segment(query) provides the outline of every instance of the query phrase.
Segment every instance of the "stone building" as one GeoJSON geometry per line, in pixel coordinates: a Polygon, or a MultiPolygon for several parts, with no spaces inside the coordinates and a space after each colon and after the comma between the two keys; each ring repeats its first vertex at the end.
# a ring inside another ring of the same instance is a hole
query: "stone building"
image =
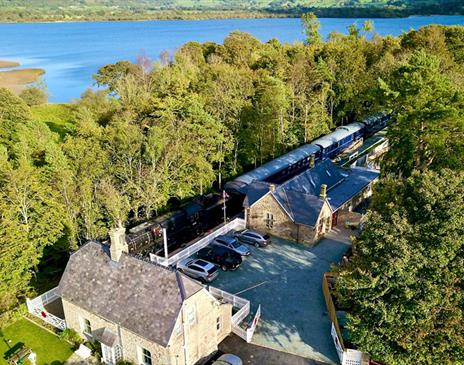
{"type": "Polygon", "coordinates": [[[217,349],[217,345],[231,332],[232,305],[218,301],[200,284],[178,272],[170,270],[128,255],[124,237],[124,228],[119,228],[110,232],[111,248],[96,242],[88,243],[71,256],[59,285],[58,291],[62,301],[67,327],[75,330],[83,337],[100,343],[105,364],[114,364],[120,359],[143,365],[193,364],[217,349]]]}
{"type": "Polygon", "coordinates": [[[279,185],[255,181],[249,185],[244,203],[247,227],[251,228],[277,236],[299,242],[313,244],[323,235],[345,219],[358,206],[371,196],[373,183],[378,179],[379,171],[363,168],[354,168],[348,169],[337,166],[328,159],[312,168],[279,185]]]}

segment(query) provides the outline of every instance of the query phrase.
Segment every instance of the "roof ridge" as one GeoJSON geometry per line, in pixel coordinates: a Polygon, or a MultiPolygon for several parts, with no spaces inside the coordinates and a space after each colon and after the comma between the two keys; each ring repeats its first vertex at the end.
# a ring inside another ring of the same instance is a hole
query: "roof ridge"
{"type": "Polygon", "coordinates": [[[177,270],[175,274],[176,276],[176,280],[180,291],[182,303],[184,301],[187,297],[183,281],[181,275],[177,270]]]}

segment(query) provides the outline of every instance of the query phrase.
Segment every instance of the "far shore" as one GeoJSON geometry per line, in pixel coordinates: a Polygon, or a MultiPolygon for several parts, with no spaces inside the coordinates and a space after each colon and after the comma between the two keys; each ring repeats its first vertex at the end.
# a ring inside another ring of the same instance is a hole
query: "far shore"
{"type": "MultiPolygon", "coordinates": [[[[29,85],[37,82],[41,75],[45,74],[45,70],[38,68],[29,68],[25,69],[16,69],[4,71],[0,71],[0,87],[6,88],[11,90],[15,93],[18,94],[25,89],[29,85]]],[[[0,60],[0,68],[7,68],[16,67],[20,66],[20,63],[13,61],[0,60]]]]}
{"type": "Polygon", "coordinates": [[[13,61],[4,60],[0,60],[0,68],[3,68],[16,67],[20,65],[20,63],[13,61]]]}

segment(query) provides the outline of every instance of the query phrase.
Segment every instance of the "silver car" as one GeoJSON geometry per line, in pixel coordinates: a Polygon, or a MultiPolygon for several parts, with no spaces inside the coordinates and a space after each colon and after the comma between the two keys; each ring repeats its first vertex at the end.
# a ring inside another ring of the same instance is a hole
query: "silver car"
{"type": "Polygon", "coordinates": [[[253,245],[257,247],[264,247],[270,244],[271,242],[271,237],[267,234],[262,234],[252,230],[246,229],[244,230],[235,232],[234,237],[238,239],[241,242],[253,245]]]}
{"type": "Polygon", "coordinates": [[[193,278],[198,280],[203,283],[209,283],[213,281],[217,277],[219,273],[218,268],[213,264],[207,261],[200,259],[196,259],[189,258],[181,260],[177,264],[177,269],[181,272],[193,278]]]}
{"type": "Polygon", "coordinates": [[[237,356],[232,354],[225,354],[221,356],[211,365],[243,365],[243,363],[241,359],[237,356]]]}
{"type": "Polygon", "coordinates": [[[232,236],[224,235],[220,235],[215,238],[212,243],[213,244],[227,247],[236,252],[242,256],[247,256],[251,254],[251,250],[247,247],[238,242],[236,238],[232,236]]]}

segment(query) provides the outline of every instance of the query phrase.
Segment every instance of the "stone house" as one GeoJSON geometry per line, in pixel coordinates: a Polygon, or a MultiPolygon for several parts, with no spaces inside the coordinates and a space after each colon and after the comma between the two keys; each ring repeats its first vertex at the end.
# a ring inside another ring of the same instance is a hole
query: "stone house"
{"type": "Polygon", "coordinates": [[[120,359],[143,365],[193,364],[217,350],[217,346],[231,331],[232,305],[218,301],[200,284],[179,272],[170,270],[128,255],[125,240],[124,227],[110,231],[111,247],[95,242],[88,243],[71,256],[59,285],[58,292],[61,297],[67,327],[75,330],[83,337],[101,344],[103,362],[111,365],[120,359]]]}
{"type": "Polygon", "coordinates": [[[359,167],[347,169],[337,166],[328,159],[287,181],[279,185],[256,181],[249,185],[244,202],[246,223],[248,227],[280,237],[304,243],[312,244],[332,228],[346,219],[354,209],[371,196],[372,186],[379,176],[379,171],[359,167]]]}

